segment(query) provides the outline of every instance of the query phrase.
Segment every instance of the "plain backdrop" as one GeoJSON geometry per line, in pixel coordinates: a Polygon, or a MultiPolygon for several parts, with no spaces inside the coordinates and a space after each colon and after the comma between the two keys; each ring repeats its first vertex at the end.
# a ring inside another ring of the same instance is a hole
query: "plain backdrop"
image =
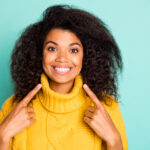
{"type": "Polygon", "coordinates": [[[13,85],[11,80],[10,69],[9,70],[11,52],[14,46],[15,42],[21,34],[24,29],[29,25],[37,21],[41,18],[43,11],[49,6],[56,4],[70,4],[82,9],[86,10],[92,13],[102,19],[107,25],[114,37],[120,48],[122,54],[124,65],[124,70],[122,76],[119,76],[119,91],[121,96],[119,100],[123,102],[119,104],[125,122],[128,141],[129,147],[130,150],[149,150],[150,148],[149,140],[150,128],[150,100],[149,96],[150,90],[149,86],[150,84],[150,27],[150,0],[128,0],[124,1],[120,0],[111,1],[107,0],[43,0],[16,0],[12,1],[8,0],[1,0],[0,3],[0,107],[7,98],[13,94],[13,85]]]}

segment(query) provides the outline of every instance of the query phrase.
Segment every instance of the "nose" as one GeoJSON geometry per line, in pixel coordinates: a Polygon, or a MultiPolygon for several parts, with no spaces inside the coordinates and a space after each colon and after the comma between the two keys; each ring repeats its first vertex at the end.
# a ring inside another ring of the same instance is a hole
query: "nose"
{"type": "Polygon", "coordinates": [[[61,50],[57,53],[56,62],[59,62],[64,63],[68,61],[67,52],[65,50],[61,50]]]}

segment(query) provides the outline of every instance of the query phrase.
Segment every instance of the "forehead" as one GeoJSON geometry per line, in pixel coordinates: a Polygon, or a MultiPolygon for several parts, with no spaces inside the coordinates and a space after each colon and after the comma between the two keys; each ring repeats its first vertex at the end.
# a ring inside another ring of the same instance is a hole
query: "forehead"
{"type": "Polygon", "coordinates": [[[76,34],[69,30],[57,28],[53,29],[51,29],[46,36],[45,41],[45,42],[50,40],[54,40],[56,42],[60,43],[64,42],[62,43],[66,42],[64,43],[79,42],[81,45],[81,43],[80,39],[76,36],[76,34]]]}

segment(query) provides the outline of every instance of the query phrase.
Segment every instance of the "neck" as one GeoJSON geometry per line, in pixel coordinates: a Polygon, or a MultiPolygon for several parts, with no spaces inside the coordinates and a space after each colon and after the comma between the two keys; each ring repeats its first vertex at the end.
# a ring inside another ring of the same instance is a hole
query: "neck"
{"type": "MultiPolygon", "coordinates": [[[[59,92],[65,92],[65,93],[70,90],[71,90],[69,93],[65,94],[58,93],[58,88],[56,92],[50,88],[50,83],[49,79],[45,73],[42,73],[41,78],[42,89],[38,92],[36,96],[37,96],[41,103],[44,108],[48,111],[54,112],[57,113],[66,113],[71,112],[79,108],[82,104],[86,102],[87,98],[85,91],[84,91],[82,86],[83,84],[83,80],[81,75],[79,75],[73,80],[71,85],[71,80],[68,84],[64,83],[66,84],[64,85],[70,85],[70,89],[68,86],[62,86],[64,84],[59,84],[59,90],[60,88],[60,87],[64,87],[67,90],[62,91],[62,88],[61,91],[59,92]],[[67,89],[68,87],[68,91],[67,89]],[[71,87],[72,86],[74,87],[71,87]]],[[[58,86],[53,86],[56,85],[58,84],[52,84],[52,82],[51,81],[51,85],[56,88],[58,86]]]]}
{"type": "Polygon", "coordinates": [[[49,85],[52,90],[58,93],[65,94],[69,93],[69,91],[70,93],[73,87],[74,81],[73,79],[73,81],[65,83],[57,83],[53,81],[49,81],[49,85]]]}

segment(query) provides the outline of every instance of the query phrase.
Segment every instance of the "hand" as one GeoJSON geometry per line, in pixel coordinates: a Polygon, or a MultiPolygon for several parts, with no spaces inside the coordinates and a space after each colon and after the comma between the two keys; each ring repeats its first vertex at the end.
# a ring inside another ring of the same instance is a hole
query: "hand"
{"type": "MultiPolygon", "coordinates": [[[[109,145],[113,145],[117,143],[114,143],[120,141],[117,139],[121,139],[119,133],[111,119],[107,111],[100,101],[96,96],[86,84],[84,84],[83,87],[89,96],[93,101],[95,105],[95,107],[89,106],[85,113],[84,120],[96,133],[99,137],[106,141],[106,143],[109,145]]],[[[121,144],[120,142],[119,144],[121,144]]]]}
{"type": "Polygon", "coordinates": [[[39,84],[25,96],[22,101],[17,104],[16,106],[9,114],[5,119],[0,126],[0,135],[3,139],[8,140],[9,140],[14,136],[22,131],[33,123],[35,122],[34,115],[35,117],[35,114],[33,108],[33,107],[28,106],[29,103],[33,97],[40,89],[42,87],[41,84],[39,84]]]}

